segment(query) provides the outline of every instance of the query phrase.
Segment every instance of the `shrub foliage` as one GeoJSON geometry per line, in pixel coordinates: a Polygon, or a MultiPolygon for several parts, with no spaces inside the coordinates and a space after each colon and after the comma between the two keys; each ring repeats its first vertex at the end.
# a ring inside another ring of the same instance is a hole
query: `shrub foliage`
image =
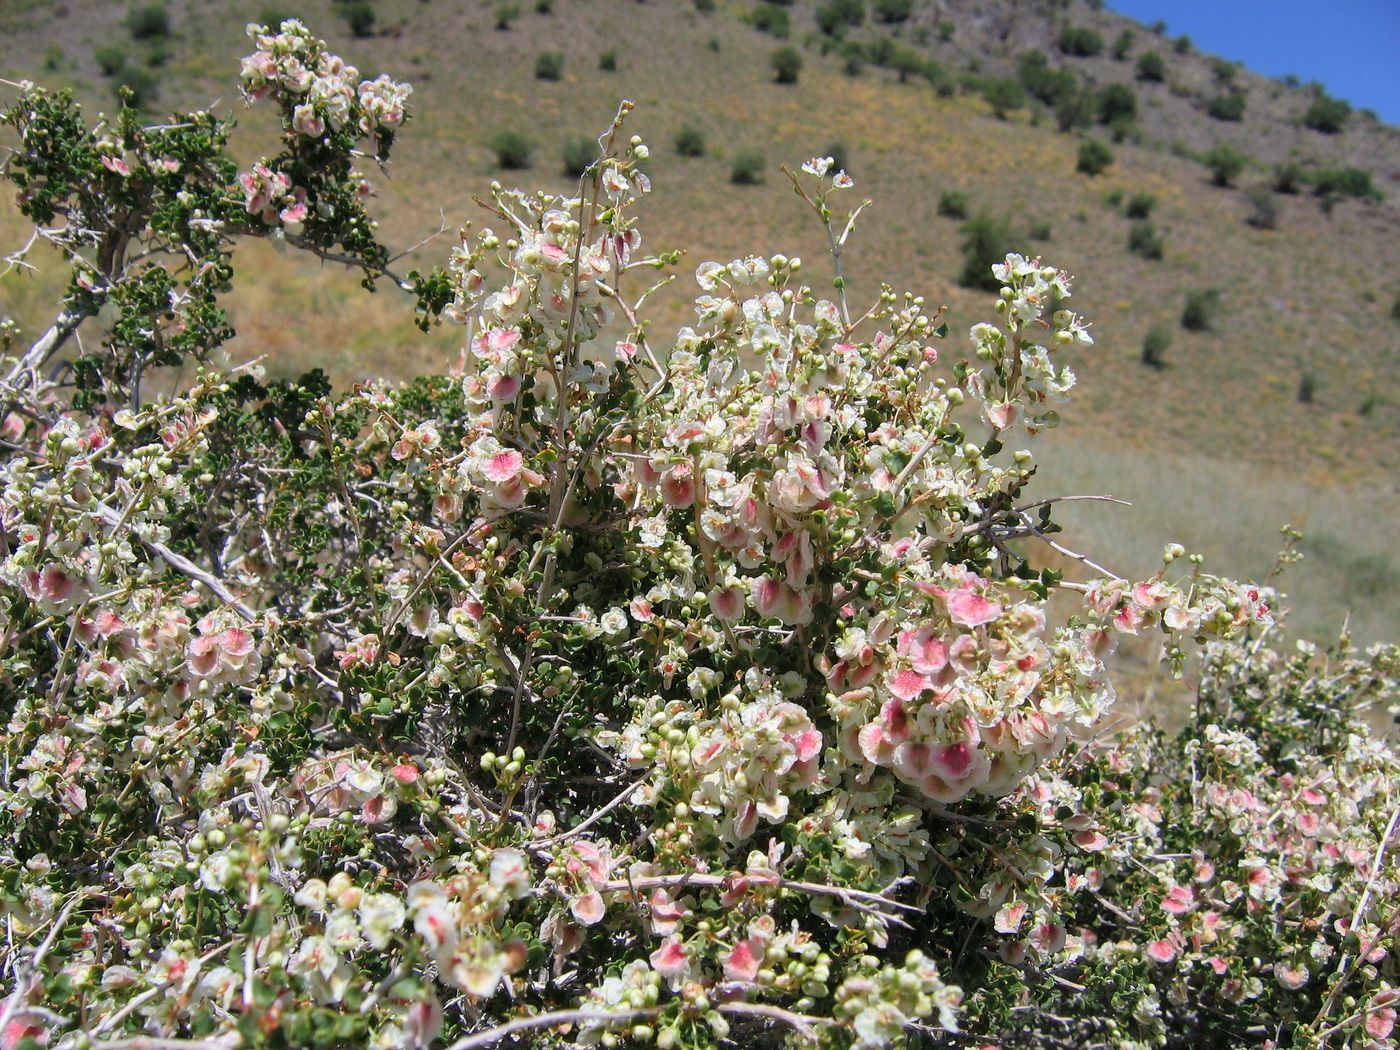
{"type": "Polygon", "coordinates": [[[1097,139],[1090,138],[1082,142],[1077,155],[1077,170],[1081,173],[1092,176],[1102,173],[1107,167],[1113,163],[1114,156],[1110,148],[1104,143],[1097,139]]]}
{"type": "Polygon", "coordinates": [[[6,1048],[542,1047],[780,1045],[866,1050],[896,1044],[1021,1046],[1386,1045],[1395,1026],[1397,758],[1362,715],[1393,698],[1400,650],[1279,644],[1273,588],[1215,578],[1173,544],[1152,578],[1130,583],[1076,555],[1072,580],[1031,555],[1064,550],[1024,436],[1056,427],[1092,340],[1063,271],[1011,253],[991,264],[996,312],[958,339],[922,297],[882,288],[868,308],[849,304],[841,257],[863,205],[828,157],[789,175],[832,248],[821,266],[779,254],[699,264],[695,323],[666,334],[645,315],[653,278],[681,253],[644,254],[635,217],[648,147],[624,131],[624,102],[573,197],[493,188],[490,228],[461,236],[432,271],[398,273],[369,213],[366,162],[387,162],[406,119],[407,85],[360,75],[294,21],[252,29],[242,88],[281,117],[273,155],[246,165],[228,151],[229,120],[203,111],[145,127],[133,109],[90,124],[69,96],[22,84],[2,116],[15,145],[4,171],[37,237],[59,248],[72,276],[49,329],[31,337],[4,326],[0,639],[3,1040],[6,1048]],[[359,271],[367,287],[406,292],[418,325],[460,324],[465,348],[458,372],[335,393],[319,372],[283,382],[219,362],[231,326],[221,304],[250,237],[359,271]],[[1158,638],[1168,667],[1196,680],[1180,734],[1120,724],[1106,661],[1123,635],[1158,638]],[[176,393],[151,397],[157,372],[176,393]]]}

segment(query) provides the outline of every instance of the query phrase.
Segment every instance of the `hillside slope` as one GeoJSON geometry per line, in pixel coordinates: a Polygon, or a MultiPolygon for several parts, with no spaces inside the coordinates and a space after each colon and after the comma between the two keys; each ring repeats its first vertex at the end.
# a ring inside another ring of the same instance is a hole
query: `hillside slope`
{"type": "MultiPolygon", "coordinates": [[[[1161,541],[1180,538],[1208,551],[1217,570],[1260,575],[1272,561],[1275,527],[1291,516],[1314,534],[1311,563],[1290,588],[1307,601],[1313,633],[1333,632],[1350,607],[1359,636],[1387,634],[1400,615],[1400,377],[1400,322],[1390,316],[1400,285],[1400,132],[1353,112],[1340,134],[1322,134],[1297,123],[1315,95],[1240,70],[1228,75],[1248,99],[1240,122],[1213,120],[1199,108],[1220,92],[1223,66],[1084,2],[915,0],[904,23],[851,26],[839,43],[819,31],[817,4],[722,0],[707,14],[689,0],[554,0],[546,14],[524,1],[507,31],[496,30],[496,0],[374,0],[378,36],[354,39],[332,0],[290,0],[277,4],[173,0],[156,108],[240,104],[232,87],[249,17],[296,13],[365,71],[389,70],[414,82],[414,119],[397,154],[391,181],[378,180],[386,241],[408,245],[439,226],[483,219],[470,200],[496,178],[564,190],[563,145],[604,127],[621,96],[638,103],[632,129],[652,144],[655,193],[644,231],[651,247],[688,246],[675,288],[658,298],[659,321],[685,323],[695,262],[752,252],[800,254],[822,273],[821,240],[775,168],[839,146],[871,207],[856,236],[847,267],[855,299],[875,294],[882,279],[950,306],[949,355],[990,304],[987,292],[959,287],[961,220],[940,214],[940,196],[965,193],[969,209],[1007,217],[1014,244],[1075,272],[1098,344],[1076,362],[1082,385],[1051,473],[1066,486],[1135,497],[1140,508],[1099,538],[1121,571],[1149,571],[1161,541]],[[982,77],[1013,75],[1030,49],[1097,85],[1132,85],[1139,116],[1111,146],[1116,161],[1095,178],[1075,171],[1081,142],[1113,135],[1098,123],[1060,133],[1053,113],[1036,103],[997,119],[975,88],[982,77]],[[1270,193],[1276,228],[1251,227],[1249,189],[1271,185],[1274,165],[1292,160],[1310,168],[1363,167],[1387,197],[1378,201],[1270,193]],[[947,86],[848,57],[881,41],[939,64],[947,86]],[[1156,198],[1150,219],[1163,244],[1160,261],[1129,252],[1125,200],[1144,192],[1156,198]],[[526,133],[535,144],[533,169],[501,174],[486,140],[505,127],[526,133]],[[1216,187],[1197,156],[1225,142],[1249,157],[1233,188],[1216,187]],[[1188,291],[1217,289],[1221,303],[1212,331],[1185,331],[1179,323],[1188,291]],[[1066,24],[1098,33],[1106,45],[1097,57],[1068,57],[1057,46],[1066,24]],[[732,186],[732,161],[746,149],[764,153],[767,185],[732,186]],[[796,86],[774,83],[769,53],[790,43],[806,60],[796,86]],[[1158,325],[1173,336],[1160,370],[1140,363],[1144,335],[1158,325]],[[792,24],[786,41],[753,28],[753,10],[781,6],[792,24]],[[670,143],[687,124],[704,133],[706,156],[680,158],[670,143]],[[1159,51],[1167,69],[1162,83],[1138,81],[1135,60],[1144,50],[1159,51]],[[561,81],[538,81],[532,70],[544,50],[565,55],[561,81]],[[1121,61],[1111,51],[1125,28],[1134,38],[1121,61]],[[616,72],[599,69],[604,53],[614,52],[616,72]]],[[[440,368],[454,351],[452,331],[419,338],[401,301],[359,295],[353,275],[313,271],[268,252],[233,301],[238,354],[263,354],[277,373],[322,364],[343,380],[440,368]]],[[[111,80],[98,69],[97,49],[117,44],[137,66],[151,46],[131,40],[124,7],[94,0],[0,6],[0,72],[74,87],[85,101],[111,108],[111,80]]],[[[0,286],[3,310],[32,325],[54,293],[53,280],[12,274],[0,286]]],[[[273,147],[256,107],[239,134],[249,160],[273,147]]],[[[440,240],[417,254],[427,264],[447,251],[440,240]]],[[[18,220],[6,212],[2,228],[18,235],[18,220]]]]}

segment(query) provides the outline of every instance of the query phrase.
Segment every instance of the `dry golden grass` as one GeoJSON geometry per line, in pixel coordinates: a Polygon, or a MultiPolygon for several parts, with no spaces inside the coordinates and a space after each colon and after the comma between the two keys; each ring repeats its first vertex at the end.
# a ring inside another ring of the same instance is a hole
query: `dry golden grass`
{"type": "MultiPolygon", "coordinates": [[[[978,98],[938,99],[927,85],[900,85],[878,69],[854,79],[810,48],[798,87],[773,84],[766,58],[776,42],[739,21],[747,2],[722,0],[716,14],[700,17],[686,0],[557,0],[546,17],[527,3],[509,33],[491,29],[495,0],[378,0],[381,25],[397,27],[396,35],[352,41],[327,0],[305,0],[292,8],[366,72],[390,71],[415,83],[414,115],[379,194],[385,240],[409,244],[438,225],[438,208],[451,226],[483,217],[470,201],[498,177],[564,191],[563,143],[606,124],[622,96],[638,103],[631,129],[652,144],[655,195],[642,212],[650,248],[688,247],[675,287],[657,298],[657,336],[687,319],[695,263],[749,252],[801,254],[814,284],[823,285],[822,237],[776,170],[839,142],[847,149],[858,190],[876,201],[858,232],[847,266],[855,299],[876,293],[881,278],[949,305],[951,332],[944,354],[958,355],[966,327],[988,314],[988,298],[952,283],[961,266],[957,224],[935,213],[941,190],[963,189],[977,207],[1006,213],[1023,234],[1036,222],[1050,225],[1050,241],[1025,244],[1080,277],[1079,307],[1095,319],[1096,346],[1075,361],[1082,383],[1060,454],[1048,443],[1047,488],[1134,492],[1137,512],[1108,511],[1090,538],[1127,568],[1148,569],[1166,538],[1203,546],[1221,573],[1251,575],[1268,569],[1283,520],[1305,517],[1319,570],[1293,579],[1309,633],[1327,635],[1350,607],[1359,638],[1394,634],[1397,604],[1373,581],[1395,579],[1400,528],[1400,325],[1387,316],[1400,266],[1400,210],[1345,202],[1326,217],[1310,198],[1280,198],[1280,229],[1260,232],[1243,223],[1249,207],[1239,191],[1211,188],[1200,164],[1159,151],[1116,145],[1117,163],[1098,179],[1075,174],[1076,139],[1019,119],[995,121],[978,98]],[[1154,193],[1167,254],[1161,263],[1142,260],[1123,249],[1129,221],[1103,201],[1112,191],[1154,193]],[[502,126],[523,130],[537,143],[533,170],[499,175],[484,141],[502,126]],[[1223,291],[1217,331],[1191,334],[1176,326],[1186,290],[1211,286],[1223,291]],[[765,187],[733,187],[727,177],[736,152],[760,148],[772,167],[765,187]],[[1166,371],[1146,370],[1137,359],[1144,332],[1159,321],[1175,330],[1166,371]],[[711,152],[699,160],[676,157],[670,142],[683,123],[704,129],[711,152]],[[562,83],[535,81],[533,59],[544,49],[567,55],[562,83]],[[1301,406],[1295,394],[1304,371],[1317,377],[1316,403],[1301,406]],[[617,50],[619,72],[598,71],[598,54],[617,50]]],[[[276,374],[321,365],[341,381],[438,369],[455,353],[454,332],[423,336],[410,326],[410,307],[391,291],[365,297],[353,276],[250,245],[229,307],[238,328],[234,356],[262,355],[276,374]]],[[[66,18],[41,5],[6,15],[0,57],[10,74],[77,84],[80,96],[110,103],[90,56],[94,45],[122,37],[123,5],[69,0],[66,18]],[[37,68],[49,40],[64,42],[67,65],[52,74],[37,68]]],[[[172,3],[178,34],[161,104],[239,106],[230,85],[246,45],[241,26],[261,8],[234,1],[172,3]]],[[[0,284],[0,306],[33,327],[59,285],[47,275],[0,284]]],[[[265,113],[247,111],[236,142],[245,159],[271,149],[265,113]]],[[[442,240],[413,260],[429,266],[447,250],[442,240]]],[[[6,210],[0,230],[12,244],[20,226],[6,210]]]]}

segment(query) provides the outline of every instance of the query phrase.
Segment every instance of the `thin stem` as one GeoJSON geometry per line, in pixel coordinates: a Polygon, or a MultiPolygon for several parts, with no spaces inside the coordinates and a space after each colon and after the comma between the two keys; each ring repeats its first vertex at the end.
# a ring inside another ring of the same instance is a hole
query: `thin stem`
{"type": "Polygon", "coordinates": [[[619,1011],[580,1009],[554,1011],[515,1019],[509,1022],[465,1037],[450,1045],[446,1050],[470,1050],[493,1045],[519,1032],[592,1021],[607,1023],[619,1023],[642,1017],[656,1016],[660,1011],[658,1006],[619,1011]]]}

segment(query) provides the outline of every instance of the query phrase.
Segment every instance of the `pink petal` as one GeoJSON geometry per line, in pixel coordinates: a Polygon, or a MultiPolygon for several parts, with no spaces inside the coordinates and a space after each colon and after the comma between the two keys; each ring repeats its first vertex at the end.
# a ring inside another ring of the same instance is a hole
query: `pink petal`
{"type": "Polygon", "coordinates": [[[935,750],[935,761],[942,774],[951,779],[961,779],[968,771],[972,764],[973,750],[967,743],[961,741],[935,750]]]}
{"type": "Polygon", "coordinates": [[[762,948],[755,938],[750,938],[735,945],[723,962],[723,967],[726,978],[733,981],[753,981],[757,975],[762,955],[762,948]]]}
{"type": "Polygon", "coordinates": [[[742,614],[743,609],[742,594],[737,587],[713,588],[708,597],[711,609],[718,618],[724,621],[732,621],[738,619],[742,614]]]}
{"type": "Polygon", "coordinates": [[[486,478],[495,483],[503,483],[517,478],[520,474],[523,467],[523,458],[517,450],[508,450],[495,455],[488,460],[483,471],[486,478]]]}
{"type": "Polygon", "coordinates": [[[570,902],[570,910],[576,920],[586,926],[591,926],[602,920],[606,911],[606,907],[602,897],[597,891],[592,891],[570,902]]]}
{"type": "Polygon", "coordinates": [[[858,736],[858,745],[866,760],[878,764],[889,761],[884,755],[888,746],[882,726],[877,722],[870,722],[860,729],[858,736]]]}
{"type": "Polygon", "coordinates": [[[775,579],[766,577],[759,580],[753,591],[754,606],[761,616],[767,618],[776,616],[781,593],[781,584],[775,579]]]}
{"type": "Polygon", "coordinates": [[[249,631],[235,627],[227,630],[217,637],[221,647],[226,653],[232,656],[245,656],[254,649],[254,640],[249,631]]]}
{"type": "Polygon", "coordinates": [[[801,733],[795,742],[797,759],[804,762],[814,757],[820,752],[822,744],[822,734],[814,728],[808,728],[801,733]]]}
{"type": "Polygon", "coordinates": [[[649,957],[654,970],[663,976],[670,977],[678,975],[685,969],[689,957],[682,941],[673,935],[649,957]]]}
{"type": "Polygon", "coordinates": [[[887,738],[897,743],[907,740],[911,733],[908,716],[900,699],[892,698],[883,705],[881,712],[881,720],[884,724],[887,738]]]}
{"type": "Polygon", "coordinates": [[[970,590],[960,590],[951,594],[947,599],[948,612],[954,622],[969,627],[976,627],[990,622],[998,618],[1002,612],[1001,606],[970,590]]]}
{"type": "Polygon", "coordinates": [[[521,379],[513,374],[496,378],[488,384],[487,391],[492,400],[502,403],[512,401],[516,396],[521,388],[521,379]]]}
{"type": "Polygon", "coordinates": [[[1395,1028],[1397,1013],[1394,1008],[1387,1007],[1381,1010],[1374,1012],[1367,1018],[1365,1025],[1366,1033],[1376,1039],[1387,1039],[1392,1033],[1395,1028]]]}
{"type": "Polygon", "coordinates": [[[1176,956],[1176,947],[1168,940],[1164,939],[1153,942],[1147,949],[1146,954],[1153,960],[1163,964],[1170,963],[1176,956]]]}
{"type": "Polygon", "coordinates": [[[927,743],[904,742],[895,749],[893,764],[897,772],[908,779],[921,781],[934,772],[934,750],[927,743]]]}
{"type": "Polygon", "coordinates": [[[891,692],[903,701],[911,701],[915,699],[932,686],[932,681],[912,670],[904,670],[899,672],[886,682],[891,692]]]}

